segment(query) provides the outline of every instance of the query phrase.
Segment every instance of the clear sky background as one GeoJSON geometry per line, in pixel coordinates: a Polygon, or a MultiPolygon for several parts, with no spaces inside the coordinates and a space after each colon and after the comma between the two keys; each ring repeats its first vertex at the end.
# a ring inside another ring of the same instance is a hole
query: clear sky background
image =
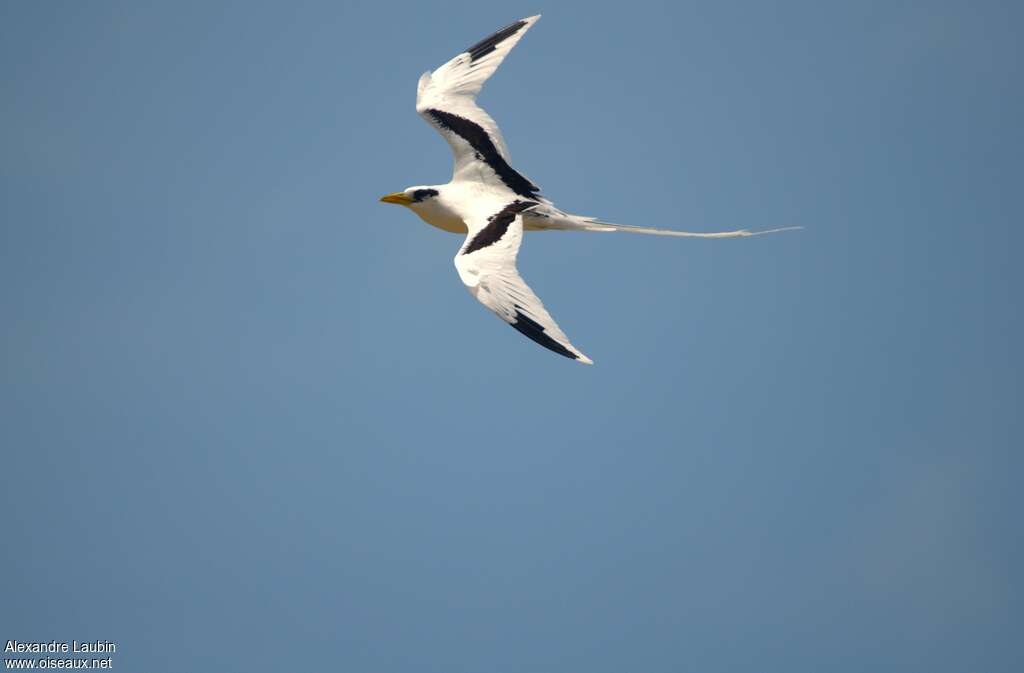
{"type": "Polygon", "coordinates": [[[2,534],[0,640],[115,640],[115,667],[128,671],[552,672],[897,671],[1008,673],[1022,670],[1021,387],[1022,97],[1020,2],[554,3],[146,3],[3,1],[0,9],[0,412],[2,534]],[[450,151],[413,110],[417,77],[499,27],[538,11],[543,14],[480,96],[502,127],[515,163],[564,209],[631,224],[706,230],[804,225],[805,231],[751,239],[706,241],[605,234],[527,234],[519,267],[576,345],[597,361],[587,368],[539,348],[480,307],[461,286],[451,261],[461,241],[376,198],[410,185],[448,181],[450,151]]]}

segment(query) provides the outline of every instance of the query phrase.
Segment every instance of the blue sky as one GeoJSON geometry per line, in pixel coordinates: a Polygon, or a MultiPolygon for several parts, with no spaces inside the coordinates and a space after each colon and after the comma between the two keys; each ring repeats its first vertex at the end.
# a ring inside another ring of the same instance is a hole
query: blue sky
{"type": "Polygon", "coordinates": [[[115,640],[122,670],[559,671],[936,671],[992,673],[1020,671],[1021,525],[1020,204],[1022,132],[1020,5],[994,2],[558,4],[514,7],[465,3],[6,3],[0,6],[0,400],[4,519],[0,639],[115,640]],[[549,354],[491,316],[464,291],[450,262],[461,241],[376,198],[410,185],[446,182],[451,171],[447,145],[413,113],[416,78],[505,23],[544,13],[480,96],[502,127],[515,164],[564,209],[622,223],[706,230],[804,225],[801,233],[714,242],[606,234],[528,234],[519,259],[522,273],[594,368],[549,354]]]}

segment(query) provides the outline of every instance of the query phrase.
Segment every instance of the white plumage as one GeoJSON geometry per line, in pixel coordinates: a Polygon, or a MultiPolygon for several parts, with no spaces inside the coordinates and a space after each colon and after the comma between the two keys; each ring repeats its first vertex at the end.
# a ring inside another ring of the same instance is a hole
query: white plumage
{"type": "Polygon", "coordinates": [[[484,84],[526,32],[539,19],[539,15],[517,21],[482,40],[432,72],[423,73],[418,84],[416,110],[450,145],[455,159],[451,181],[444,185],[420,186],[384,196],[380,200],[409,207],[427,223],[447,231],[468,234],[454,261],[460,278],[476,299],[520,332],[551,351],[590,365],[591,360],[570,343],[538,298],[519,275],[515,264],[524,230],[549,230],[618,231],[669,236],[716,238],[749,236],[783,230],[699,233],[615,224],[561,211],[540,194],[539,187],[511,166],[508,150],[497,124],[474,100],[484,84]]]}

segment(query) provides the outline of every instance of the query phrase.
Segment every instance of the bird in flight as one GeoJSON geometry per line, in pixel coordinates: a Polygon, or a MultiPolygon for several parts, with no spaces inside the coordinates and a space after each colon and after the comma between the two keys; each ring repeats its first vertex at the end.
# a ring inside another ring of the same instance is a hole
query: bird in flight
{"type": "Polygon", "coordinates": [[[564,212],[540,194],[540,188],[511,165],[508,151],[495,121],[474,102],[482,87],[529,28],[541,17],[537,15],[517,21],[476,43],[434,71],[424,73],[418,82],[416,111],[448,141],[454,155],[453,179],[445,185],[417,186],[383,196],[379,201],[405,206],[430,225],[449,232],[467,234],[453,262],[462,281],[477,300],[524,335],[551,351],[588,365],[594,362],[574,346],[517,271],[516,260],[525,230],[614,231],[684,237],[723,238],[758,235],[797,227],[752,232],[745,230],[709,233],[700,233],[616,224],[564,212]]]}

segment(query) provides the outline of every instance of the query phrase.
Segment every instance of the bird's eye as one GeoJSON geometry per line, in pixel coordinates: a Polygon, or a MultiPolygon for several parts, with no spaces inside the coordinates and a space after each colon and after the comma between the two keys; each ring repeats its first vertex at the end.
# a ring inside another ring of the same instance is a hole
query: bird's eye
{"type": "Polygon", "coordinates": [[[413,192],[413,198],[414,202],[419,202],[425,200],[423,199],[434,197],[438,195],[437,190],[431,189],[418,189],[413,192]]]}

